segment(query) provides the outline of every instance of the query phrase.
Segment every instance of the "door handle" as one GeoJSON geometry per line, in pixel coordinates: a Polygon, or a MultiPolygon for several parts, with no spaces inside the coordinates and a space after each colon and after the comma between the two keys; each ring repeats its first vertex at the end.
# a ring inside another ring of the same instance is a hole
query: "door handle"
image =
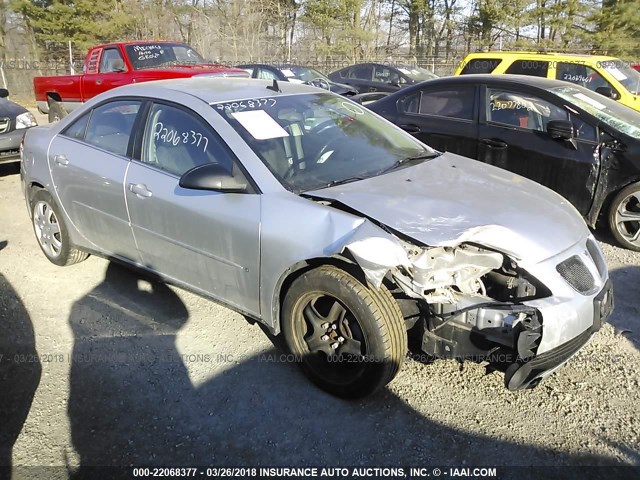
{"type": "Polygon", "coordinates": [[[128,186],[130,191],[137,195],[139,197],[144,198],[148,198],[152,196],[152,192],[151,191],[147,189],[146,185],[142,184],[136,184],[130,183],[128,186]]]}
{"type": "Polygon", "coordinates": [[[483,141],[481,142],[489,146],[496,148],[507,148],[508,144],[504,141],[485,138],[485,139],[480,140],[483,141]]]}
{"type": "Polygon", "coordinates": [[[421,133],[421,131],[420,127],[414,124],[404,124],[399,126],[405,131],[412,134],[416,134],[421,133]]]}
{"type": "Polygon", "coordinates": [[[98,85],[102,84],[103,81],[99,79],[97,81],[96,79],[96,84],[98,85]]]}
{"type": "Polygon", "coordinates": [[[69,160],[63,155],[54,155],[53,160],[54,158],[54,162],[60,166],[66,166],[69,164],[69,160]]]}

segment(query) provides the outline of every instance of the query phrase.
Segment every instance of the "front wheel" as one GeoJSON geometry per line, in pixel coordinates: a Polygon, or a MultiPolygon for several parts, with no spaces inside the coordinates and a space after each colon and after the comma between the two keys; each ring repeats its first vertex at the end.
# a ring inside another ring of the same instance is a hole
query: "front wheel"
{"type": "Polygon", "coordinates": [[[328,392],[341,397],[354,398],[368,395],[390,382],[399,370],[407,351],[407,335],[404,320],[397,303],[383,284],[379,290],[369,288],[345,271],[333,266],[322,266],[303,274],[293,282],[285,297],[282,314],[283,332],[288,346],[293,354],[302,358],[301,366],[306,375],[316,384],[328,392]]]}
{"type": "Polygon", "coordinates": [[[640,251],[640,183],[634,183],[621,190],[612,201],[609,211],[609,224],[612,234],[622,247],[636,251],[640,251]]]}
{"type": "Polygon", "coordinates": [[[78,249],[71,243],[66,226],[60,214],[57,206],[49,193],[45,190],[38,190],[34,195],[31,203],[32,207],[32,219],[35,235],[41,249],[47,258],[53,263],[59,266],[64,266],[78,263],[85,260],[89,254],[78,249]]]}

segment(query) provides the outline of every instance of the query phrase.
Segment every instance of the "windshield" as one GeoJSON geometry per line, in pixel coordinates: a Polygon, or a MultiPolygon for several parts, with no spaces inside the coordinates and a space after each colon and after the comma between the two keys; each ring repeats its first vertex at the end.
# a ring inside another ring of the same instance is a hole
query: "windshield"
{"type": "Polygon", "coordinates": [[[564,86],[562,87],[556,87],[550,90],[559,96],[583,109],[614,129],[633,137],[640,139],[640,113],[599,94],[592,92],[588,89],[576,86],[564,86]]]}
{"type": "Polygon", "coordinates": [[[397,67],[399,71],[416,81],[416,82],[438,78],[438,76],[432,72],[426,69],[420,67],[400,66],[397,67]]]}
{"type": "Polygon", "coordinates": [[[194,50],[186,44],[178,43],[168,43],[160,42],[158,43],[146,43],[126,45],[125,49],[135,71],[136,70],[147,69],[167,66],[172,65],[186,65],[203,64],[207,62],[194,50]]]}
{"type": "Polygon", "coordinates": [[[632,68],[626,63],[620,60],[611,60],[609,61],[604,61],[600,62],[600,65],[626,88],[630,92],[635,95],[640,94],[640,72],[639,72],[632,68]]]}
{"type": "Polygon", "coordinates": [[[295,66],[283,67],[279,69],[286,78],[290,81],[293,79],[298,80],[302,82],[308,82],[320,78],[327,80],[329,78],[320,72],[312,68],[308,67],[295,66]]]}
{"type": "Polygon", "coordinates": [[[325,93],[316,93],[249,99],[213,104],[213,108],[227,120],[260,158],[284,187],[296,193],[374,176],[399,167],[408,160],[412,162],[424,161],[424,156],[433,156],[435,152],[399,129],[394,127],[359,105],[336,95],[325,93]]]}

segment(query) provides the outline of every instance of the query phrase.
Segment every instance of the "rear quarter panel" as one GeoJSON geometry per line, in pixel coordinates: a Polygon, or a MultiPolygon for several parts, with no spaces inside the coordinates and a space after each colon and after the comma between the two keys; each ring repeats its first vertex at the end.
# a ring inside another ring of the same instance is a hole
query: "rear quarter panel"
{"type": "Polygon", "coordinates": [[[51,130],[48,125],[44,125],[28,129],[24,137],[23,152],[21,167],[22,178],[25,196],[27,201],[29,200],[30,192],[32,186],[39,186],[49,190],[51,187],[51,178],[47,158],[47,154],[51,138],[51,130]]]}

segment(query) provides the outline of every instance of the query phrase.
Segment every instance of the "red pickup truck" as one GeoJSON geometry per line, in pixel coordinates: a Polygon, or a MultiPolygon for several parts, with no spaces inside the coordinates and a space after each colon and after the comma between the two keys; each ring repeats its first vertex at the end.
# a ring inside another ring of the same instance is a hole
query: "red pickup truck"
{"type": "Polygon", "coordinates": [[[141,42],[117,42],[94,47],[87,53],[82,75],[35,77],[33,83],[37,106],[41,113],[48,113],[49,122],[57,121],[82,103],[103,92],[116,87],[132,83],[164,79],[189,77],[201,75],[214,76],[249,76],[246,71],[217,64],[207,63],[195,50],[183,43],[159,41],[145,41],[141,42]]]}

